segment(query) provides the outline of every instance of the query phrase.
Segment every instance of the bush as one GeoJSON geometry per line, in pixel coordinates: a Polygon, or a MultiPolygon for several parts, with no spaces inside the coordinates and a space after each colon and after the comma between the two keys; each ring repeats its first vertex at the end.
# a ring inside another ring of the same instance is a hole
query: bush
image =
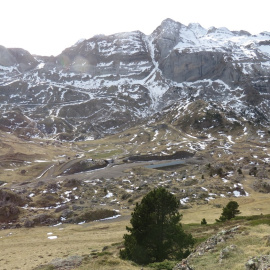
{"type": "Polygon", "coordinates": [[[184,232],[181,224],[180,223],[181,215],[177,212],[180,204],[176,197],[163,188],[158,188],[148,193],[142,200],[140,204],[137,203],[130,222],[133,227],[127,227],[127,231],[132,234],[124,234],[124,245],[125,249],[120,251],[121,258],[128,259],[140,264],[146,264],[156,262],[161,262],[167,259],[175,259],[179,260],[185,257],[189,254],[189,248],[193,246],[194,241],[191,235],[184,232]]]}
{"type": "Polygon", "coordinates": [[[240,168],[237,170],[238,174],[243,174],[241,168],[240,168]]]}
{"type": "Polygon", "coordinates": [[[166,260],[162,262],[160,262],[152,263],[148,265],[151,269],[152,268],[159,270],[169,270],[173,269],[173,268],[177,263],[179,261],[170,261],[166,260]]]}
{"type": "Polygon", "coordinates": [[[207,225],[207,222],[205,218],[203,218],[201,222],[201,225],[207,225]]]}
{"type": "Polygon", "coordinates": [[[256,177],[258,172],[257,167],[254,167],[249,170],[249,175],[254,175],[252,176],[256,177]]]}

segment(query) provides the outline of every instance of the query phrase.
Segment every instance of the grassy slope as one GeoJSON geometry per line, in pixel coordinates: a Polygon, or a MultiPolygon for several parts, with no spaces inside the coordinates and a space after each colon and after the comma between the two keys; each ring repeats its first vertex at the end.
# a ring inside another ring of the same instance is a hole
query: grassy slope
{"type": "Polygon", "coordinates": [[[1,251],[0,255],[1,269],[15,269],[28,270],[40,265],[48,264],[53,258],[63,258],[74,255],[84,255],[87,266],[82,266],[77,269],[89,269],[90,264],[92,269],[140,269],[140,267],[132,266],[131,263],[122,261],[118,257],[118,243],[122,241],[123,234],[125,233],[125,227],[129,221],[119,221],[110,223],[104,222],[94,222],[82,225],[71,225],[52,227],[39,227],[31,229],[0,230],[1,251]],[[108,251],[110,255],[93,258],[98,251],[100,254],[105,246],[109,246],[108,251]],[[48,239],[48,233],[52,233],[59,238],[52,240],[48,239]],[[117,245],[112,246],[113,243],[117,245]]]}
{"type": "MultiPolygon", "coordinates": [[[[104,269],[141,269],[141,267],[134,265],[130,262],[119,260],[119,255],[123,234],[126,233],[125,226],[129,223],[128,219],[111,222],[94,222],[82,225],[68,225],[52,227],[39,227],[31,229],[26,229],[4,230],[0,231],[1,251],[0,255],[1,269],[15,269],[28,270],[40,265],[49,264],[52,259],[57,258],[63,258],[75,255],[83,256],[84,260],[82,265],[76,269],[104,269]],[[52,240],[48,239],[48,232],[59,238],[52,240]],[[107,247],[106,253],[102,253],[103,247],[107,247]]],[[[221,224],[203,226],[194,224],[192,225],[184,224],[185,229],[193,234],[196,239],[205,239],[223,229],[235,226],[240,223],[242,233],[238,234],[233,238],[224,243],[219,244],[215,250],[204,255],[193,259],[189,262],[197,269],[216,269],[217,265],[222,269],[243,269],[243,265],[247,261],[249,257],[265,254],[269,254],[269,247],[266,246],[266,236],[269,235],[269,216],[266,224],[259,224],[261,221],[254,221],[238,220],[221,224]],[[219,256],[222,249],[233,244],[237,246],[236,251],[230,254],[223,264],[219,264],[219,256]],[[251,226],[258,223],[258,226],[251,226]]]]}
{"type": "Polygon", "coordinates": [[[232,238],[222,243],[218,244],[212,252],[208,252],[201,256],[196,257],[189,260],[189,265],[196,269],[206,269],[213,270],[219,268],[219,269],[238,270],[243,269],[246,262],[252,257],[263,255],[269,255],[269,246],[266,245],[266,237],[269,233],[270,227],[269,218],[268,216],[267,224],[261,224],[257,226],[251,226],[252,222],[242,224],[242,222],[233,222],[234,225],[241,224],[240,231],[241,233],[237,234],[232,238]],[[225,258],[221,262],[220,257],[221,251],[227,247],[233,246],[231,245],[235,245],[234,250],[229,252],[225,258]]]}
{"type": "MultiPolygon", "coordinates": [[[[77,269],[89,269],[90,264],[92,269],[142,269],[136,266],[118,259],[118,248],[123,236],[129,218],[108,223],[96,222],[83,225],[65,225],[62,229],[58,227],[38,227],[31,229],[0,230],[0,244],[1,248],[0,261],[2,269],[31,269],[41,264],[48,264],[53,258],[75,255],[85,255],[85,264],[77,269]],[[105,246],[109,246],[109,251],[112,255],[95,256],[96,250],[100,253],[105,246]],[[46,235],[50,232],[59,237],[54,240],[49,240],[46,235]]],[[[11,166],[0,169],[1,179],[11,184],[17,182],[21,182],[33,179],[40,174],[53,163],[57,163],[57,157],[64,155],[73,157],[78,153],[84,153],[85,158],[118,158],[139,153],[145,153],[165,151],[169,153],[174,150],[188,150],[188,143],[197,143],[196,139],[177,132],[172,127],[169,132],[161,130],[157,137],[154,130],[150,128],[131,130],[121,135],[116,135],[102,140],[86,142],[80,142],[73,145],[67,143],[61,146],[52,145],[42,146],[38,143],[30,144],[11,135],[1,137],[1,154],[25,153],[29,158],[30,165],[11,166]],[[35,163],[35,159],[47,159],[49,163],[35,163]],[[21,169],[25,169],[29,172],[24,176],[20,174],[21,169]],[[135,134],[140,135],[133,139],[135,134]]],[[[254,160],[253,154],[263,157],[265,151],[258,152],[263,144],[247,141],[243,139],[231,147],[232,154],[225,155],[223,150],[217,147],[225,143],[225,138],[212,143],[206,150],[200,149],[197,153],[213,164],[220,162],[229,162],[243,156],[248,156],[250,161],[254,160]],[[215,153],[210,155],[211,150],[215,153]]],[[[234,240],[239,247],[239,257],[243,257],[240,263],[242,267],[237,268],[239,259],[232,257],[229,269],[243,269],[243,264],[248,257],[268,252],[264,245],[263,237],[269,233],[269,225],[263,225],[252,227],[246,223],[246,229],[250,235],[241,235],[234,240]]],[[[242,183],[245,190],[251,195],[247,197],[232,198],[239,203],[242,215],[269,214],[269,205],[270,201],[269,194],[255,192],[252,188],[254,177],[248,175],[248,170],[243,170],[244,176],[242,183]]],[[[192,208],[182,209],[184,224],[199,224],[202,218],[206,218],[208,223],[213,223],[220,215],[222,209],[215,206],[220,205],[225,206],[230,198],[218,198],[210,200],[208,204],[202,204],[192,203],[192,208]]],[[[220,245],[216,251],[192,262],[199,269],[205,269],[205,265],[209,265],[209,269],[216,269],[220,249],[224,246],[220,245]]],[[[208,226],[202,231],[198,225],[186,227],[198,238],[204,238],[217,232],[220,228],[208,226]]],[[[200,179],[202,172],[194,169],[193,164],[186,168],[188,174],[200,179]]],[[[222,180],[216,176],[210,179],[207,175],[203,187],[222,180]]],[[[154,171],[146,171],[145,174],[154,174],[154,171]]]]}

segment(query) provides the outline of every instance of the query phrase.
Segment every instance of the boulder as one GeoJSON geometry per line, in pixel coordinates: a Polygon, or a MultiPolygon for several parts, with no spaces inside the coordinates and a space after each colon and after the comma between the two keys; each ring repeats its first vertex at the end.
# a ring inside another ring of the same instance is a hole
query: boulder
{"type": "Polygon", "coordinates": [[[253,257],[250,259],[248,261],[245,265],[245,269],[248,270],[265,270],[270,269],[270,255],[261,255],[263,256],[253,257]]]}

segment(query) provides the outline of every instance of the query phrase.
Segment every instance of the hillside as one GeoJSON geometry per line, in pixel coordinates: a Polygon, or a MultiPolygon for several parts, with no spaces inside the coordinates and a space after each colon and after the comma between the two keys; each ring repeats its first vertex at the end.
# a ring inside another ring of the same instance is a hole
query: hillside
{"type": "MultiPolygon", "coordinates": [[[[142,269],[137,265],[119,259],[124,234],[134,207],[151,190],[162,185],[180,200],[180,211],[184,228],[193,234],[197,241],[193,253],[186,262],[193,269],[238,269],[243,269],[251,257],[267,261],[269,255],[270,129],[269,122],[270,86],[269,82],[270,66],[270,33],[264,32],[256,36],[244,31],[235,32],[224,28],[203,29],[199,24],[184,25],[166,18],[149,36],[140,32],[120,33],[108,36],[100,35],[78,42],[55,57],[33,56],[23,49],[11,49],[0,46],[0,226],[0,241],[3,248],[0,258],[2,269],[89,269],[89,265],[95,269],[142,269]],[[224,223],[215,223],[225,205],[232,200],[239,202],[241,214],[237,219],[224,223]],[[224,230],[229,231],[237,226],[237,232],[227,239],[217,232],[224,230]],[[208,249],[208,240],[220,243],[208,249]],[[207,221],[207,227],[199,224],[204,217],[207,221]]],[[[179,262],[167,262],[176,269],[184,269],[179,262]]]]}
{"type": "MultiPolygon", "coordinates": [[[[235,200],[240,204],[241,216],[269,214],[269,161],[270,153],[268,148],[269,140],[269,131],[262,126],[257,127],[240,118],[229,119],[226,110],[217,116],[214,107],[199,100],[197,106],[200,110],[196,111],[192,103],[184,107],[173,106],[143,125],[103,139],[72,143],[49,140],[34,139],[30,141],[5,133],[1,133],[1,217],[2,235],[6,250],[2,258],[8,267],[22,266],[19,261],[7,260],[12,252],[16,252],[10,241],[13,236],[29,243],[28,252],[33,248],[39,251],[40,258],[25,254],[25,269],[43,264],[51,262],[53,258],[63,258],[71,256],[83,256],[85,268],[77,268],[86,270],[88,264],[96,263],[96,270],[106,266],[112,269],[126,269],[132,266],[119,260],[116,247],[122,242],[122,236],[136,202],[152,189],[161,185],[177,196],[181,203],[180,211],[183,215],[183,224],[199,224],[203,217],[210,224],[215,224],[215,219],[220,216],[222,208],[231,200],[235,200]],[[103,227],[106,232],[104,241],[98,243],[93,240],[92,234],[103,235],[103,227]],[[98,259],[92,254],[101,253],[104,247],[112,244],[112,248],[98,259]],[[187,129],[180,125],[185,121],[190,121],[187,129]],[[43,245],[46,241],[46,246],[42,247],[32,239],[37,239],[43,245]],[[205,126],[198,134],[198,124],[205,126]],[[112,217],[107,221],[92,221],[112,217]],[[214,126],[217,120],[221,127],[214,126]],[[194,113],[191,118],[190,111],[191,107],[194,113]],[[62,253],[57,252],[61,244],[62,253]],[[71,246],[68,239],[74,239],[71,246]],[[209,111],[204,112],[205,105],[209,111]],[[50,239],[50,235],[58,237],[50,239]]],[[[208,231],[191,231],[197,237],[211,236],[217,231],[210,226],[208,231]]],[[[257,248],[243,257],[247,261],[250,256],[256,256],[265,249],[257,248]]],[[[267,235],[267,226],[259,236],[264,239],[267,235]]],[[[246,230],[255,235],[256,231],[248,227],[246,230]]],[[[200,265],[201,261],[195,261],[191,265],[200,265]]],[[[233,227],[235,223],[225,225],[233,227]]],[[[215,254],[219,254],[219,248],[215,254]]],[[[202,269],[200,266],[194,269],[202,269]]]]}

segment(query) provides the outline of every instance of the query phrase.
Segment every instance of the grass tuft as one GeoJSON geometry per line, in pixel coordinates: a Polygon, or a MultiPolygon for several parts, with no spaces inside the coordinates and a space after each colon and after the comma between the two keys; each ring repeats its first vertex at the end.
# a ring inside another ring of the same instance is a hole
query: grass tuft
{"type": "Polygon", "coordinates": [[[179,262],[177,261],[172,261],[166,260],[162,262],[160,262],[152,263],[148,265],[151,268],[158,270],[170,270],[179,262]]]}

